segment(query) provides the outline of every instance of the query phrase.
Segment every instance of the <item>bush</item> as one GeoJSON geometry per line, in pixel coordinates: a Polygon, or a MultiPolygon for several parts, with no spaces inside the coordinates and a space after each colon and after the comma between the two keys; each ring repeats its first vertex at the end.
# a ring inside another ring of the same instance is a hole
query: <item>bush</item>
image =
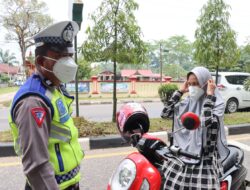
{"type": "Polygon", "coordinates": [[[114,134],[118,134],[118,131],[116,127],[116,123],[108,122],[101,122],[103,123],[93,122],[89,121],[82,117],[77,117],[73,118],[75,126],[78,128],[79,134],[80,137],[97,136],[114,134]]]}
{"type": "Polygon", "coordinates": [[[3,83],[7,83],[10,79],[6,74],[2,74],[1,76],[0,74],[0,82],[3,83]]]}
{"type": "Polygon", "coordinates": [[[159,89],[158,88],[158,93],[160,97],[162,102],[165,104],[171,97],[174,92],[174,91],[178,90],[178,88],[176,84],[170,84],[172,83],[168,84],[161,85],[159,89]]]}
{"type": "Polygon", "coordinates": [[[250,78],[249,78],[245,80],[244,83],[244,89],[248,91],[250,91],[250,78]]]}

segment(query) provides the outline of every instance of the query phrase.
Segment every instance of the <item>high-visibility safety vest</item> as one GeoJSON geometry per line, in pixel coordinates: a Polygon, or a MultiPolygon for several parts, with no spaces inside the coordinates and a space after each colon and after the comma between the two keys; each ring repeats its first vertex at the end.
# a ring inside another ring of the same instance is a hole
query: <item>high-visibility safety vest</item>
{"type": "Polygon", "coordinates": [[[12,132],[14,139],[14,144],[15,150],[18,155],[22,156],[18,136],[18,129],[16,125],[13,120],[13,109],[17,103],[20,100],[28,95],[38,96],[42,98],[46,104],[50,107],[52,115],[52,119],[51,126],[50,135],[48,143],[48,150],[50,157],[50,162],[54,168],[55,176],[56,180],[59,185],[60,189],[64,189],[71,185],[75,184],[80,181],[80,163],[84,155],[84,154],[78,141],[78,131],[74,124],[73,120],[70,115],[72,114],[72,110],[70,106],[73,101],[73,97],[70,96],[65,93],[60,93],[56,88],[52,91],[46,88],[46,86],[42,83],[39,75],[32,75],[23,86],[21,86],[19,90],[16,94],[13,100],[9,117],[9,122],[12,132]]]}

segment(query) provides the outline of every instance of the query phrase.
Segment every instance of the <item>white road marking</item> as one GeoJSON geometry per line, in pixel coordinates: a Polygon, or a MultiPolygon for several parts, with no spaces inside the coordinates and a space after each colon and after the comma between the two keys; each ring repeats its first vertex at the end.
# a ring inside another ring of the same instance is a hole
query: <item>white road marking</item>
{"type": "Polygon", "coordinates": [[[250,151],[250,146],[247,145],[234,140],[228,140],[228,144],[231,144],[237,146],[242,149],[247,150],[245,151],[250,151]]]}

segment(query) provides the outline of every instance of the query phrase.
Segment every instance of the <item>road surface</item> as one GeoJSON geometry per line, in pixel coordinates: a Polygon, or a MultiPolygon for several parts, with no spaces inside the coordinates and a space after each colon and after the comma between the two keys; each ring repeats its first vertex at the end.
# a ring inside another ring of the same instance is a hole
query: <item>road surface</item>
{"type": "MultiPolygon", "coordinates": [[[[104,149],[85,151],[86,156],[82,163],[81,168],[81,172],[83,177],[80,183],[81,190],[105,190],[108,183],[110,177],[112,173],[122,159],[126,157],[129,153],[135,150],[134,148],[127,147],[129,148],[116,148],[104,149]]],[[[22,168],[20,159],[16,157],[7,157],[3,158],[0,158],[0,190],[23,190],[24,188],[25,178],[22,173],[22,168]]],[[[242,147],[245,153],[245,159],[244,164],[246,168],[250,169],[250,134],[244,134],[246,135],[229,136],[228,139],[229,143],[234,143],[242,147]]],[[[248,172],[248,178],[250,181],[250,175],[248,172]]]]}

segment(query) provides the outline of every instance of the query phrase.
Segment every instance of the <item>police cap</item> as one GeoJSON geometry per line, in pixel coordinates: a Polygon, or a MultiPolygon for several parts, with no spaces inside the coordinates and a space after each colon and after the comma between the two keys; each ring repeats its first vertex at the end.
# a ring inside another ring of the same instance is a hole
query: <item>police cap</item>
{"type": "Polygon", "coordinates": [[[42,47],[45,46],[49,48],[51,50],[56,52],[65,53],[74,53],[73,43],[72,43],[74,38],[78,32],[79,31],[79,27],[77,23],[73,21],[63,21],[56,23],[49,26],[34,36],[33,39],[34,39],[36,48],[42,47]]]}

